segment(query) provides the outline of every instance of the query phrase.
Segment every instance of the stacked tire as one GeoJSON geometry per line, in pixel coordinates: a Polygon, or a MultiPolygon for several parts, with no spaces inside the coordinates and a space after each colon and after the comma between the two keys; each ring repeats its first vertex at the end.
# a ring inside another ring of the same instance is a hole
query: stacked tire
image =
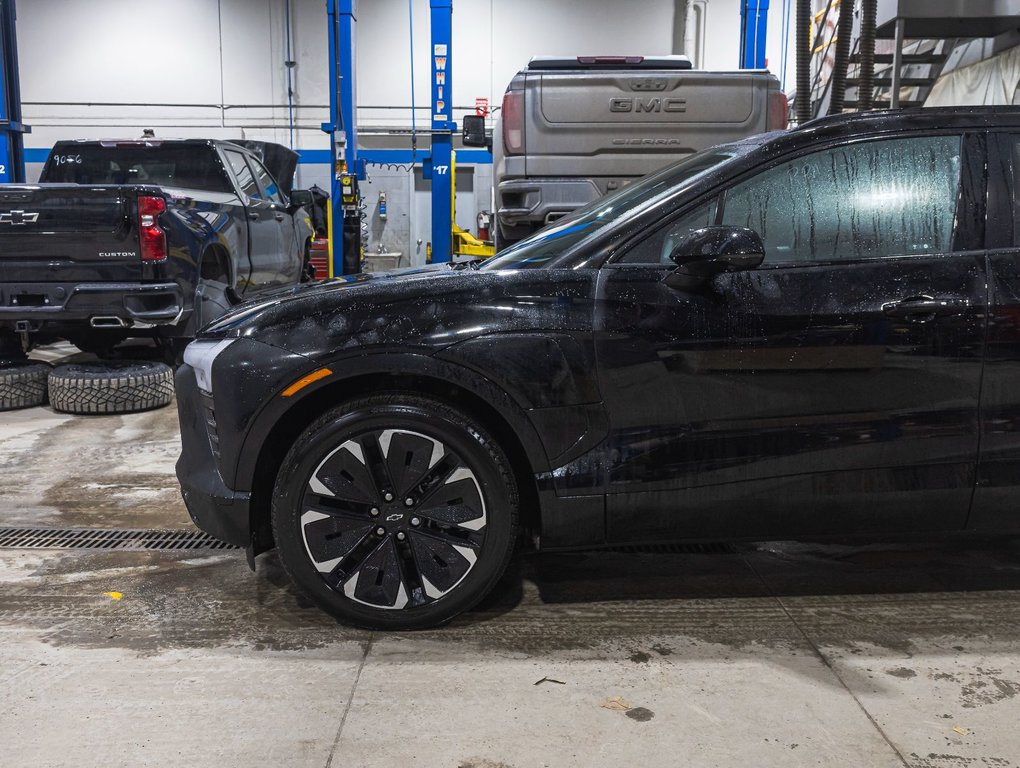
{"type": "Polygon", "coordinates": [[[0,359],[0,411],[38,406],[46,403],[48,377],[52,369],[47,364],[29,360],[8,360],[0,359]]]}
{"type": "Polygon", "coordinates": [[[174,393],[172,369],[164,363],[152,361],[125,360],[67,364],[56,366],[48,376],[49,401],[55,411],[78,414],[120,414],[154,409],[170,404],[174,393]]]}
{"type": "Polygon", "coordinates": [[[50,364],[24,359],[8,360],[0,358],[0,411],[39,406],[49,402],[55,411],[76,414],[120,414],[149,410],[169,405],[174,393],[172,369],[164,363],[152,361],[107,361],[63,364],[51,368],[50,364]]]}

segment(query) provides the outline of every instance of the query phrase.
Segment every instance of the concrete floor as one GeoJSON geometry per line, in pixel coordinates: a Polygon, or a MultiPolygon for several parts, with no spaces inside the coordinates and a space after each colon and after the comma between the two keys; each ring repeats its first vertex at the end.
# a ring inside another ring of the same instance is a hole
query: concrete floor
{"type": "MultiPolygon", "coordinates": [[[[260,558],[257,573],[249,573],[242,553],[0,549],[0,766],[447,766],[454,768],[605,766],[913,766],[920,768],[1020,766],[1020,541],[845,546],[766,544],[719,554],[523,554],[492,599],[448,628],[420,633],[372,633],[339,626],[293,592],[273,554],[260,558]]],[[[123,417],[67,417],[41,408],[0,414],[0,525],[189,528],[171,472],[179,444],[173,408],[123,417]]]]}

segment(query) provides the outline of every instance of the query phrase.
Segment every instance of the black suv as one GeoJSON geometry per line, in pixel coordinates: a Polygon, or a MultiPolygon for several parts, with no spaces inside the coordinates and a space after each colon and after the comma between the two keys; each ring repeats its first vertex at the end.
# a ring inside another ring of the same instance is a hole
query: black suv
{"type": "Polygon", "coordinates": [[[329,612],[358,625],[408,629],[440,623],[473,606],[500,578],[522,526],[543,549],[679,540],[761,539],[1020,529],[1020,252],[1017,227],[1020,109],[960,108],[839,117],[706,150],[576,212],[480,266],[434,267],[328,281],[240,305],[199,335],[177,377],[184,450],[177,468],[188,507],[200,528],[257,554],[275,545],[293,580],[329,612]]]}

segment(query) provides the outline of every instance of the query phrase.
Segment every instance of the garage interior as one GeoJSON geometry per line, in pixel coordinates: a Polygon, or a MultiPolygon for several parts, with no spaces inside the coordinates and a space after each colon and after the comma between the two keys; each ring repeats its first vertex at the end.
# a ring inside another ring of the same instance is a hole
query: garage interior
{"type": "MultiPolygon", "coordinates": [[[[622,545],[563,552],[534,551],[526,536],[497,587],[475,607],[442,627],[411,632],[358,629],[333,619],[292,584],[275,550],[256,556],[253,575],[243,549],[200,532],[189,516],[175,472],[182,432],[169,389],[165,401],[130,412],[73,413],[47,402],[0,412],[0,766],[407,766],[498,768],[582,766],[887,766],[945,768],[1020,766],[1020,538],[998,536],[622,545]]],[[[591,0],[583,4],[555,0],[415,0],[178,0],[156,8],[128,0],[19,0],[1,0],[6,103],[0,117],[0,181],[36,185],[57,142],[184,139],[271,142],[296,152],[293,191],[319,187],[330,199],[322,228],[312,216],[315,277],[353,280],[352,274],[492,255],[495,250],[497,163],[488,147],[464,140],[464,117],[482,118],[483,140],[499,142],[506,87],[533,57],[687,56],[696,71],[770,70],[786,98],[790,127],[840,111],[1020,104],[1020,2],[856,2],[840,20],[839,0],[591,0]],[[876,7],[873,72],[861,72],[861,10],[876,7]],[[453,104],[436,106],[437,46],[443,46],[453,104]],[[811,43],[798,71],[799,5],[809,6],[811,43]],[[437,14],[448,13],[448,35],[436,34],[437,14]]],[[[96,354],[63,341],[28,346],[28,361],[48,367],[95,363],[96,354]]],[[[116,357],[160,361],[161,347],[129,339],[116,357]]]]}

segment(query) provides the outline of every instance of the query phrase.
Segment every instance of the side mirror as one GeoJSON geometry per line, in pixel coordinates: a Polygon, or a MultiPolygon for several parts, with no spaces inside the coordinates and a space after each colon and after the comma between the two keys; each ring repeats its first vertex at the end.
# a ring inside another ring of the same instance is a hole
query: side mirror
{"type": "Polygon", "coordinates": [[[750,270],[759,266],[764,261],[765,251],[763,241],[758,233],[749,228],[729,226],[711,226],[692,231],[682,238],[669,255],[678,268],[667,276],[666,281],[671,287],[682,289],[694,287],[704,283],[718,273],[750,270]]]}
{"type": "Polygon", "coordinates": [[[490,147],[490,142],[486,135],[485,124],[485,117],[477,115],[466,115],[463,117],[462,130],[462,141],[464,146],[479,147],[490,147]]]}
{"type": "Polygon", "coordinates": [[[296,189],[291,191],[289,208],[293,211],[303,207],[310,209],[313,204],[313,197],[310,190],[296,189]]]}

